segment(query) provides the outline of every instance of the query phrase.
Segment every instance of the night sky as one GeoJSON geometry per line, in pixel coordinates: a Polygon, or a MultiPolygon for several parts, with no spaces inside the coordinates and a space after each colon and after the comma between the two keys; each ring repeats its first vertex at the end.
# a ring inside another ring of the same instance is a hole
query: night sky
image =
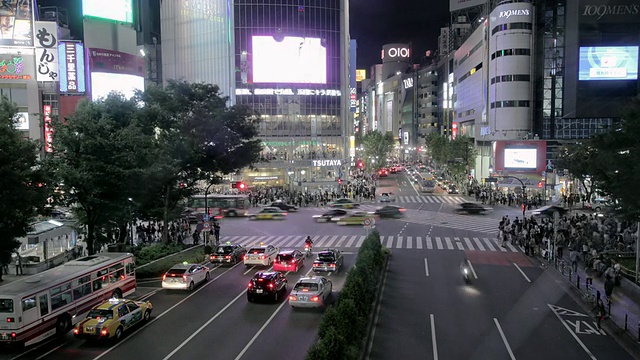
{"type": "MultiPolygon", "coordinates": [[[[350,12],[351,38],[357,40],[358,44],[357,64],[359,68],[369,69],[371,65],[380,63],[380,53],[383,45],[389,43],[412,43],[414,62],[419,62],[427,50],[436,50],[439,29],[447,24],[449,20],[448,10],[449,0],[350,0],[350,12]]],[[[61,6],[67,8],[70,18],[72,35],[79,39],[81,35],[81,0],[36,0],[40,6],[61,6]]]]}

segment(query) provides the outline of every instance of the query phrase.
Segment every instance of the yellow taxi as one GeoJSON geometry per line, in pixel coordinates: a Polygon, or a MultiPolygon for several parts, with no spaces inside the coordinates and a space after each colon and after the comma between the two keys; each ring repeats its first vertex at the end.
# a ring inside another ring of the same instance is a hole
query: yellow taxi
{"type": "Polygon", "coordinates": [[[109,299],[109,300],[95,307],[89,311],[86,318],[76,325],[73,331],[75,337],[86,339],[112,339],[119,340],[122,336],[124,332],[139,323],[148,321],[151,317],[152,305],[149,301],[136,301],[124,299],[109,299]]]}
{"type": "Polygon", "coordinates": [[[365,219],[374,217],[373,215],[366,212],[360,211],[356,211],[341,217],[334,218],[331,220],[339,225],[363,225],[365,219]]]}
{"type": "Polygon", "coordinates": [[[259,212],[255,214],[249,214],[249,220],[262,220],[273,219],[284,220],[287,213],[276,207],[265,207],[259,212]]]}

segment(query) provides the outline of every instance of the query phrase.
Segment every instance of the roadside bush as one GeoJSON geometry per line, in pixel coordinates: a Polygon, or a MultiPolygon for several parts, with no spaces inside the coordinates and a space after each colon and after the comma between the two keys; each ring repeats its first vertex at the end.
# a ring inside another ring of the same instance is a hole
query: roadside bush
{"type": "Polygon", "coordinates": [[[136,269],[136,278],[152,278],[161,276],[170,268],[174,265],[184,262],[195,263],[200,263],[204,261],[207,255],[202,246],[196,246],[186,251],[170,255],[148,265],[140,266],[136,269]]]}
{"type": "Polygon", "coordinates": [[[307,353],[307,360],[321,360],[358,359],[366,333],[366,329],[372,308],[380,274],[383,269],[385,256],[380,241],[379,233],[375,230],[364,241],[359,251],[355,266],[350,271],[340,295],[336,306],[327,309],[319,327],[318,336],[315,342],[309,349],[307,353]]]}
{"type": "Polygon", "coordinates": [[[136,264],[139,266],[144,265],[150,262],[167,256],[178,252],[184,250],[188,246],[181,244],[175,244],[157,244],[145,245],[137,247],[133,254],[136,256],[136,264]]]}

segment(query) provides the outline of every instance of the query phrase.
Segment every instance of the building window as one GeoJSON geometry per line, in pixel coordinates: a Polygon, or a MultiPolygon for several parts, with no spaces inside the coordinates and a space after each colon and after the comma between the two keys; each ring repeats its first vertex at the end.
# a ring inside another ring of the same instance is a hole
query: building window
{"type": "Polygon", "coordinates": [[[491,55],[491,60],[493,60],[496,58],[504,56],[510,56],[514,55],[525,56],[530,56],[530,49],[502,49],[504,50],[499,50],[495,52],[491,55]]]}
{"type": "Polygon", "coordinates": [[[531,30],[532,28],[532,24],[530,23],[518,22],[513,22],[515,23],[510,23],[499,25],[493,28],[491,34],[492,35],[496,34],[497,32],[511,30],[531,30]]]}
{"type": "Polygon", "coordinates": [[[500,101],[492,102],[489,107],[493,109],[496,108],[519,107],[530,107],[530,101],[528,100],[506,100],[504,101],[500,101]]]}
{"type": "Polygon", "coordinates": [[[491,84],[493,84],[503,82],[511,82],[515,81],[522,82],[530,82],[531,77],[527,74],[517,74],[515,75],[505,75],[493,77],[491,80],[491,84]]]}

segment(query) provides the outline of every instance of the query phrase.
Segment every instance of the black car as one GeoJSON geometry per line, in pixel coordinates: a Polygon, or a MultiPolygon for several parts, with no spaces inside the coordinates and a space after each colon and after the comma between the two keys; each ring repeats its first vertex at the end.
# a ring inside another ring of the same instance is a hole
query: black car
{"type": "Polygon", "coordinates": [[[380,216],[382,218],[396,218],[401,217],[403,216],[406,209],[399,206],[392,205],[388,205],[379,208],[375,210],[374,215],[380,216]]]}
{"type": "Polygon", "coordinates": [[[339,250],[335,249],[326,249],[318,253],[316,259],[313,264],[313,271],[316,272],[320,271],[325,272],[339,272],[339,271],[343,264],[343,255],[339,250]]]}
{"type": "Polygon", "coordinates": [[[456,213],[461,214],[484,214],[492,210],[493,209],[483,206],[482,204],[469,202],[464,202],[466,203],[461,203],[458,208],[454,210],[456,213]]]}
{"type": "Polygon", "coordinates": [[[285,203],[281,201],[276,201],[267,206],[272,207],[276,207],[284,211],[289,211],[287,212],[293,211],[297,211],[297,207],[285,203]]]}
{"type": "Polygon", "coordinates": [[[554,205],[550,205],[548,206],[544,206],[540,208],[531,211],[531,215],[538,217],[553,217],[556,212],[559,216],[563,216],[568,210],[567,209],[560,206],[554,205]]]}
{"type": "Polygon", "coordinates": [[[232,264],[234,265],[242,261],[246,252],[245,248],[239,244],[235,244],[227,242],[227,243],[219,245],[210,255],[210,262],[214,264],[218,263],[223,264],[232,264]]]}
{"type": "Polygon", "coordinates": [[[270,272],[257,272],[247,286],[247,301],[252,302],[259,298],[270,298],[276,303],[279,297],[279,294],[286,292],[287,284],[287,279],[280,271],[274,271],[270,272]]]}
{"type": "Polygon", "coordinates": [[[451,194],[459,194],[459,190],[457,186],[455,185],[450,185],[447,190],[448,193],[451,194]]]}
{"type": "Polygon", "coordinates": [[[341,217],[347,214],[347,211],[342,209],[332,209],[320,215],[313,215],[313,219],[317,222],[331,222],[332,218],[341,217]]]}

